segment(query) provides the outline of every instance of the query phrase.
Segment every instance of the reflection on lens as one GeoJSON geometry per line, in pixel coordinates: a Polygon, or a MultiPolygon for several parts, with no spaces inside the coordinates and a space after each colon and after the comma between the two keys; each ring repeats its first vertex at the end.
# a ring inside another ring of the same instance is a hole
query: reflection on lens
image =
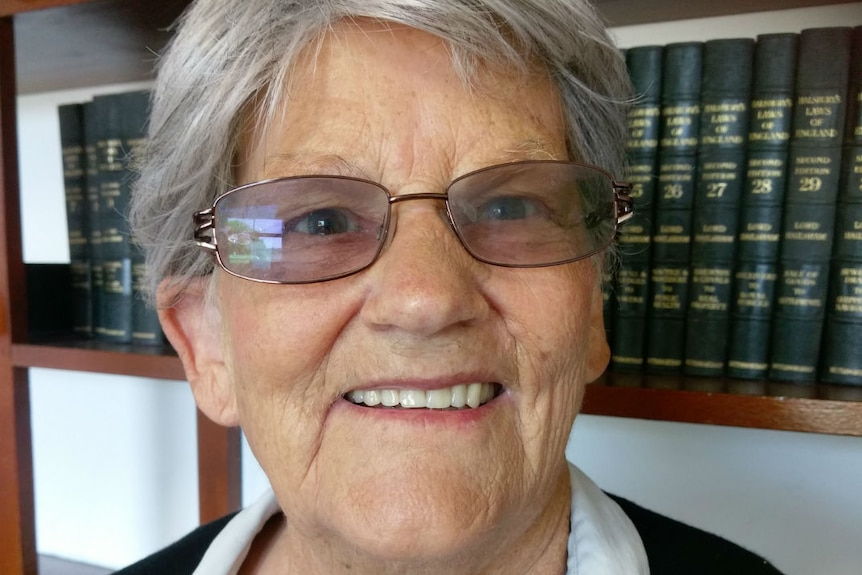
{"type": "Polygon", "coordinates": [[[380,231],[388,222],[388,198],[384,189],[370,182],[347,178],[311,176],[273,180],[242,187],[223,197],[216,205],[217,246],[220,258],[230,272],[246,277],[268,281],[302,283],[347,274],[369,265],[375,258],[380,248],[382,237],[380,231]]]}

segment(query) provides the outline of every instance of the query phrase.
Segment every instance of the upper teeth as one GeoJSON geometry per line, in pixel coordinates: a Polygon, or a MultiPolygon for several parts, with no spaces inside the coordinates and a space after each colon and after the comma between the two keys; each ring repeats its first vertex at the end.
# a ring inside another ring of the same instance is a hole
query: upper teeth
{"type": "Polygon", "coordinates": [[[431,390],[395,389],[357,390],[347,393],[345,398],[353,403],[374,406],[380,405],[391,407],[444,409],[449,407],[462,408],[466,406],[475,408],[487,402],[494,397],[495,390],[494,384],[488,383],[472,383],[456,385],[451,387],[431,390]]]}

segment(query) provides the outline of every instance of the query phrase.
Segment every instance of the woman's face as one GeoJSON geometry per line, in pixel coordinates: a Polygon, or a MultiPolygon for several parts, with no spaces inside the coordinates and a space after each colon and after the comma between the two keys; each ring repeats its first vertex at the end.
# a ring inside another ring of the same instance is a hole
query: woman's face
{"type": "MultiPolygon", "coordinates": [[[[607,360],[596,265],[589,260],[548,268],[510,269],[479,263],[466,253],[440,213],[440,202],[418,200],[393,205],[394,237],[373,267],[350,277],[308,285],[264,285],[222,274],[218,279],[209,335],[191,336],[193,352],[180,352],[187,364],[198,354],[198,364],[190,374],[199,403],[222,424],[240,423],[286,514],[290,532],[354,552],[404,560],[452,555],[515,539],[559,509],[568,479],[564,458],[565,444],[586,383],[600,376],[607,360]],[[374,392],[382,398],[432,390],[449,397],[453,387],[488,383],[497,395],[479,408],[421,409],[370,407],[345,398],[352,391],[374,392]]],[[[237,172],[242,183],[297,174],[348,174],[380,182],[396,195],[443,191],[452,179],[471,170],[518,159],[567,158],[560,99],[546,73],[535,71],[528,78],[487,65],[468,90],[455,74],[445,45],[432,36],[410,29],[356,23],[338,26],[298,66],[283,97],[283,109],[265,131],[248,134],[237,172]]],[[[182,304],[205,306],[199,293],[182,304]]]]}

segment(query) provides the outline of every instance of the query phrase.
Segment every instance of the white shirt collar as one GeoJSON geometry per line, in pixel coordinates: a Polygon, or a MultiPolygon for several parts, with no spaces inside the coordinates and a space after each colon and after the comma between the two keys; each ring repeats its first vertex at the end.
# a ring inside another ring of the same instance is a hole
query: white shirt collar
{"type": "Polygon", "coordinates": [[[646,552],[636,528],[618,505],[578,468],[570,464],[570,476],[572,487],[572,511],[568,546],[567,575],[649,575],[649,570],[646,552]]]}
{"type": "MultiPolygon", "coordinates": [[[[641,540],[634,526],[618,505],[600,490],[597,485],[575,466],[570,465],[570,475],[572,490],[572,506],[566,575],[649,575],[646,553],[641,540]]],[[[251,546],[252,542],[269,518],[280,511],[278,504],[272,491],[268,491],[251,506],[238,513],[215,538],[195,571],[193,575],[236,575],[251,546]]]]}
{"type": "Polygon", "coordinates": [[[255,537],[274,514],[281,512],[273,491],[269,489],[250,507],[245,508],[232,518],[213,540],[203,557],[193,575],[236,575],[249,551],[255,537]]]}

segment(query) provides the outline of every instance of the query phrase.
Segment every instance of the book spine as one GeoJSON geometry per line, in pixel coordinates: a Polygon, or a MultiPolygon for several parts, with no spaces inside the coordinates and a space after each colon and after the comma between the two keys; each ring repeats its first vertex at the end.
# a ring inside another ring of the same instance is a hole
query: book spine
{"type": "MultiPolygon", "coordinates": [[[[836,244],[841,244],[840,250],[842,254],[837,253],[831,267],[829,293],[826,308],[826,323],[823,336],[822,355],[819,380],[823,382],[862,385],[862,309],[862,202],[843,206],[841,217],[836,224],[836,244]]],[[[862,169],[862,145],[856,151],[856,169],[862,169]]]]}
{"type": "Polygon", "coordinates": [[[131,294],[131,265],[128,249],[128,238],[124,233],[123,208],[126,200],[122,197],[122,180],[124,176],[121,124],[122,111],[117,95],[97,96],[94,100],[94,108],[99,120],[96,145],[98,168],[98,189],[100,241],[100,253],[99,268],[101,273],[100,326],[95,335],[101,340],[123,343],[130,342],[131,327],[130,322],[130,305],[125,302],[131,294]]]}
{"type": "Polygon", "coordinates": [[[62,156],[69,250],[70,258],[72,321],[72,330],[77,334],[89,337],[92,331],[90,260],[88,221],[88,209],[86,195],[86,155],[84,145],[83,105],[78,103],[59,105],[58,110],[62,156]]]}
{"type": "Polygon", "coordinates": [[[132,343],[140,345],[149,345],[156,346],[164,344],[164,336],[156,310],[151,306],[142,295],[143,279],[146,265],[143,255],[133,243],[132,270],[131,268],[133,297],[132,306],[132,343]]]}
{"type": "Polygon", "coordinates": [[[692,233],[692,209],[695,190],[696,158],[699,140],[700,109],[700,91],[702,67],[703,42],[688,42],[665,45],[663,57],[662,109],[658,159],[658,183],[652,242],[652,264],[646,340],[646,372],[661,374],[681,374],[683,369],[685,334],[685,315],[688,304],[690,249],[692,233]]]}
{"type": "MultiPolygon", "coordinates": [[[[151,306],[143,295],[143,280],[146,269],[145,255],[131,237],[130,243],[132,286],[131,337],[132,343],[140,345],[163,345],[164,336],[156,310],[151,306]]],[[[146,142],[149,105],[149,91],[127,93],[125,106],[126,110],[124,134],[127,153],[125,160],[126,177],[124,183],[127,189],[127,195],[131,196],[136,174],[135,162],[141,155],[146,142]]]]}
{"type": "Polygon", "coordinates": [[[700,143],[695,191],[691,264],[684,371],[687,375],[724,376],[730,315],[732,275],[740,205],[743,190],[753,58],[754,40],[746,38],[710,40],[704,44],[703,74],[701,93],[700,143]]]}
{"type": "Polygon", "coordinates": [[[829,270],[841,161],[850,53],[850,27],[803,29],[800,38],[793,129],[790,147],[789,175],[783,215],[777,299],[772,330],[769,377],[776,380],[812,382],[816,379],[828,284],[829,270]]]}
{"type": "Polygon", "coordinates": [[[632,196],[635,202],[635,215],[621,230],[618,240],[620,261],[616,276],[611,364],[615,371],[641,372],[645,359],[645,331],[647,314],[653,210],[657,183],[656,168],[660,130],[661,78],[663,46],[643,46],[629,49],[626,54],[626,60],[636,99],[628,114],[627,167],[626,179],[632,184],[632,196]]]}
{"type": "Polygon", "coordinates": [[[87,205],[88,223],[89,267],[90,272],[91,330],[91,336],[100,338],[103,330],[102,298],[103,288],[101,237],[101,205],[99,194],[98,148],[97,144],[100,131],[100,118],[97,102],[90,101],[82,104],[84,132],[84,148],[86,159],[85,193],[87,205]]]}
{"type": "Polygon", "coordinates": [[[791,134],[798,39],[795,33],[759,35],[755,45],[745,179],[737,238],[737,250],[733,279],[731,315],[728,343],[727,375],[736,378],[765,379],[769,366],[769,345],[777,276],[782,209],[787,181],[789,143],[791,134]]]}
{"type": "Polygon", "coordinates": [[[148,108],[148,96],[146,92],[135,91],[96,97],[101,118],[101,128],[97,146],[99,177],[102,285],[102,329],[99,334],[103,340],[120,343],[130,343],[133,339],[133,319],[132,245],[128,223],[128,212],[132,179],[129,164],[132,151],[143,136],[148,108]]]}
{"type": "Polygon", "coordinates": [[[849,77],[847,120],[845,131],[845,146],[842,165],[829,288],[823,337],[819,380],[828,383],[862,385],[862,295],[862,26],[853,29],[851,63],[849,77]]]}

